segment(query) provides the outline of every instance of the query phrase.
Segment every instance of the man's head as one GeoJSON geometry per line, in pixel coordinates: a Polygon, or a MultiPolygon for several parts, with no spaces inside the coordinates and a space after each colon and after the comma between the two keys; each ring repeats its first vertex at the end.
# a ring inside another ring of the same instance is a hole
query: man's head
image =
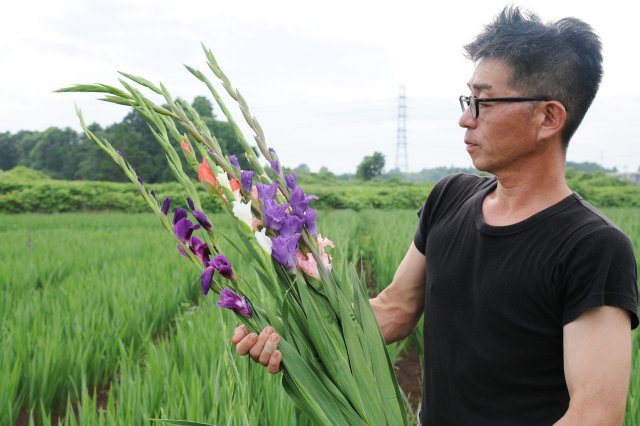
{"type": "Polygon", "coordinates": [[[602,77],[602,62],[601,43],[589,25],[575,18],[566,18],[546,25],[534,14],[521,12],[518,8],[507,7],[476,38],[473,42],[465,46],[467,57],[475,62],[487,59],[501,61],[513,71],[509,85],[525,96],[540,96],[553,98],[563,104],[567,112],[567,119],[561,135],[565,149],[595,97],[602,77]]]}

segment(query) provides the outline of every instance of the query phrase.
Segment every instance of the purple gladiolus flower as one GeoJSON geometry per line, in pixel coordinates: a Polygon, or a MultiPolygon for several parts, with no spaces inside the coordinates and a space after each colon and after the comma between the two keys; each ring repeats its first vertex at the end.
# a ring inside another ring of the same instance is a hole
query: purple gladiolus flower
{"type": "Polygon", "coordinates": [[[125,157],[123,152],[119,150],[116,151],[119,156],[124,159],[125,157]]]}
{"type": "Polygon", "coordinates": [[[188,257],[188,255],[180,244],[177,244],[176,246],[178,250],[184,257],[188,257]]]}
{"type": "Polygon", "coordinates": [[[305,220],[293,215],[286,214],[281,227],[278,233],[281,236],[291,236],[297,233],[300,233],[305,223],[305,220]]]}
{"type": "Polygon", "coordinates": [[[276,154],[274,149],[269,147],[269,151],[275,159],[273,160],[269,160],[270,164],[272,168],[276,173],[276,174],[280,174],[281,171],[279,162],[277,158],[277,154],[276,154]]]}
{"type": "Polygon", "coordinates": [[[293,190],[296,188],[297,184],[297,175],[294,173],[287,175],[284,176],[286,184],[289,189],[293,190]]]}
{"type": "Polygon", "coordinates": [[[203,295],[207,295],[211,287],[212,283],[212,281],[215,270],[212,266],[208,266],[203,272],[201,275],[201,290],[203,295]]]}
{"type": "Polygon", "coordinates": [[[241,169],[236,155],[230,155],[229,158],[230,163],[236,168],[239,169],[241,169]]]}
{"type": "Polygon", "coordinates": [[[144,184],[143,180],[141,176],[137,175],[137,180],[141,185],[145,185],[144,184]]]}
{"type": "Polygon", "coordinates": [[[275,231],[280,231],[286,220],[287,215],[286,210],[289,206],[288,204],[284,204],[280,205],[275,201],[271,199],[263,199],[264,224],[265,226],[275,231]]]}
{"type": "Polygon", "coordinates": [[[171,201],[170,197],[166,197],[163,202],[161,209],[162,213],[166,216],[168,213],[170,207],[171,201]]]}
{"type": "Polygon", "coordinates": [[[195,236],[191,236],[190,243],[189,247],[198,258],[200,258],[205,266],[208,264],[211,252],[207,244],[195,236]]]}
{"type": "Polygon", "coordinates": [[[196,209],[195,208],[193,201],[190,197],[187,197],[187,202],[188,206],[192,211],[196,209]]]}
{"type": "Polygon", "coordinates": [[[252,171],[243,171],[245,170],[241,171],[241,177],[240,179],[242,187],[249,192],[251,192],[252,188],[252,183],[254,172],[252,171]]]}
{"type": "Polygon", "coordinates": [[[192,231],[199,229],[201,225],[195,225],[190,221],[186,218],[181,218],[174,226],[174,234],[182,244],[187,245],[191,238],[192,231]]]}
{"type": "Polygon", "coordinates": [[[235,278],[231,263],[223,254],[219,254],[213,258],[209,263],[210,267],[211,266],[217,271],[225,278],[234,282],[235,278]]]}
{"type": "Polygon", "coordinates": [[[273,200],[277,193],[277,183],[273,183],[269,184],[257,184],[256,187],[258,192],[258,196],[263,202],[267,199],[273,200]]]}
{"type": "Polygon", "coordinates": [[[309,232],[310,233],[315,236],[317,233],[317,226],[316,221],[317,211],[314,209],[308,208],[305,213],[304,221],[304,225],[305,227],[309,232]]]}
{"type": "Polygon", "coordinates": [[[217,306],[233,310],[243,315],[248,318],[251,318],[252,312],[248,300],[243,296],[238,295],[228,288],[224,288],[220,293],[220,299],[217,303],[217,306]]]}
{"type": "Polygon", "coordinates": [[[208,231],[212,230],[212,225],[207,216],[203,212],[196,210],[195,209],[192,213],[200,225],[208,231]]]}
{"type": "Polygon", "coordinates": [[[154,190],[150,190],[150,193],[155,200],[157,201],[156,194],[154,190]]]}
{"type": "Polygon", "coordinates": [[[298,248],[298,240],[301,234],[297,233],[290,236],[278,236],[272,240],[272,255],[281,265],[286,267],[292,271],[295,269],[297,263],[296,256],[296,252],[298,248]]]}
{"type": "Polygon", "coordinates": [[[304,218],[305,211],[308,209],[309,202],[318,198],[317,196],[313,195],[306,196],[302,188],[298,186],[293,190],[289,200],[291,204],[292,212],[295,215],[301,218],[304,218]]]}
{"type": "Polygon", "coordinates": [[[179,221],[182,219],[187,217],[187,211],[181,208],[176,208],[174,211],[173,224],[175,225],[179,221]]]}

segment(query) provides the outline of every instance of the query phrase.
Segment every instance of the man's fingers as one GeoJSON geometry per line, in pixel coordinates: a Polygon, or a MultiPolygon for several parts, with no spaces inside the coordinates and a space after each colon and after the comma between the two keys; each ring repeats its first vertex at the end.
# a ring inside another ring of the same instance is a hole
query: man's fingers
{"type": "Polygon", "coordinates": [[[259,361],[261,353],[262,353],[265,345],[269,337],[275,330],[271,327],[266,327],[260,334],[252,348],[250,349],[249,353],[252,359],[259,361]]]}
{"type": "Polygon", "coordinates": [[[271,333],[263,348],[262,352],[261,352],[258,360],[262,365],[266,366],[269,364],[272,354],[277,348],[280,339],[278,333],[271,333]]]}
{"type": "Polygon", "coordinates": [[[249,333],[236,344],[236,350],[239,355],[247,355],[254,346],[258,339],[258,335],[255,333],[249,333]]]}
{"type": "Polygon", "coordinates": [[[250,333],[249,329],[244,325],[239,325],[241,326],[236,327],[234,331],[234,333],[232,337],[232,343],[237,345],[238,343],[250,333]]]}
{"type": "Polygon", "coordinates": [[[280,364],[282,359],[282,355],[280,351],[278,350],[274,350],[271,355],[269,361],[267,368],[269,373],[274,374],[278,373],[280,370],[280,364]]]}

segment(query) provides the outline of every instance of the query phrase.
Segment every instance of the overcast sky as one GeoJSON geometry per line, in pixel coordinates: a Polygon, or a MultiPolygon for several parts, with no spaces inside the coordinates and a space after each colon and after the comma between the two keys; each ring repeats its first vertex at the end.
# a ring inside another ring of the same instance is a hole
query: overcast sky
{"type": "MultiPolygon", "coordinates": [[[[92,94],[53,94],[55,89],[77,83],[117,83],[117,71],[125,71],[164,83],[174,95],[188,99],[207,94],[206,88],[182,67],[184,63],[206,71],[201,42],[211,49],[236,88],[242,92],[265,131],[269,145],[275,148],[284,164],[293,167],[305,162],[314,172],[324,165],[336,173],[353,172],[364,156],[379,151],[385,154],[389,168],[396,164],[398,87],[406,86],[408,162],[411,171],[438,166],[470,166],[462,140],[464,131],[456,125],[460,112],[457,97],[468,92],[466,85],[474,66],[462,55],[462,48],[508,3],[503,1],[371,1],[325,0],[321,2],[290,1],[102,0],[23,1],[3,4],[0,21],[0,131],[41,130],[51,126],[79,128],[73,105],[77,102],[87,121],[107,125],[120,120],[128,111],[123,107],[99,102],[92,94]]],[[[605,73],[600,93],[569,147],[569,161],[590,161],[632,172],[640,166],[638,58],[638,8],[625,1],[539,0],[513,3],[536,12],[546,21],[573,15],[590,23],[603,40],[605,60],[605,73]]]]}

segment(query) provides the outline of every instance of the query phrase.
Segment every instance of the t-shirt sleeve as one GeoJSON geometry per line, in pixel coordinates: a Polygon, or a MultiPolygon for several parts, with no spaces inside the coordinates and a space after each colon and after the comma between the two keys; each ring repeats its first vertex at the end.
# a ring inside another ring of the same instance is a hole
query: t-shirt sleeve
{"type": "Polygon", "coordinates": [[[417,249],[424,255],[426,250],[426,243],[428,231],[428,225],[430,217],[433,215],[437,202],[449,177],[445,177],[436,183],[429,194],[423,206],[418,210],[417,214],[419,218],[418,224],[414,236],[414,243],[417,249]]]}
{"type": "Polygon", "coordinates": [[[563,280],[565,284],[563,306],[564,304],[563,326],[573,321],[590,308],[607,305],[619,307],[628,311],[630,315],[632,329],[639,325],[638,308],[637,267],[631,242],[627,236],[615,227],[607,226],[595,230],[576,243],[561,263],[563,280]]]}

